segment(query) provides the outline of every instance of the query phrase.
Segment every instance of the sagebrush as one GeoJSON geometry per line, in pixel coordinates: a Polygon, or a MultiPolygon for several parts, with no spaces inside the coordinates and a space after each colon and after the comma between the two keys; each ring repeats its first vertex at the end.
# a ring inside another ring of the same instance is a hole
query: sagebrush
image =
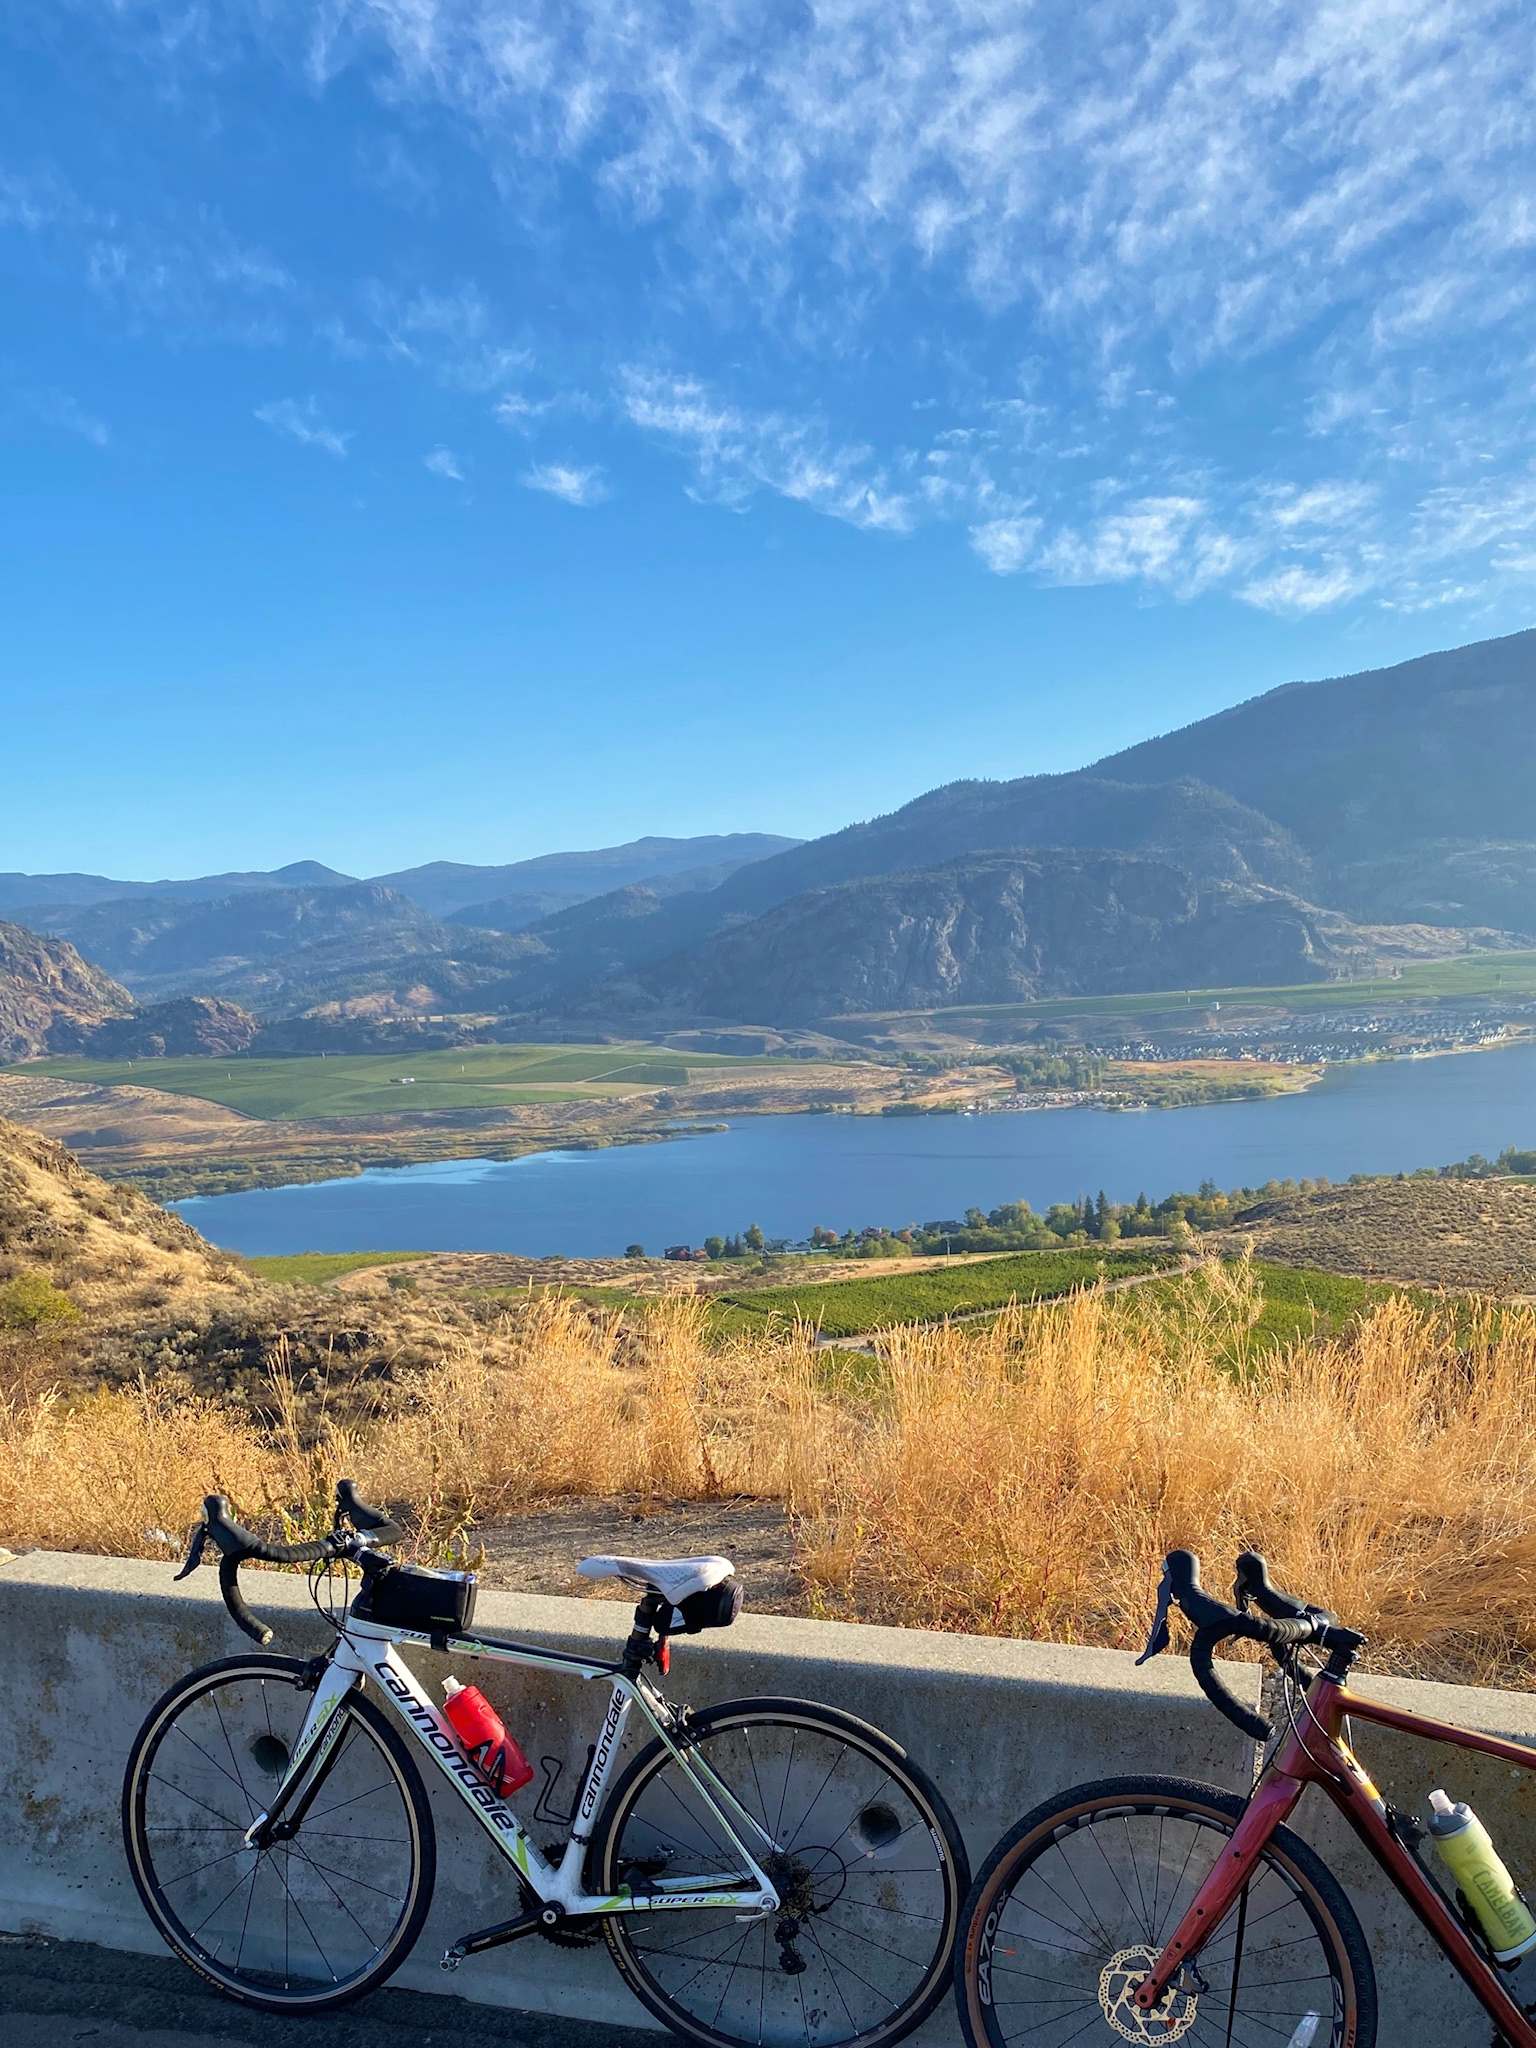
{"type": "Polygon", "coordinates": [[[243,1516],[314,1526],[341,1471],[401,1508],[423,1549],[549,1500],[576,1495],[701,1500],[748,1496],[782,1503],[793,1523],[800,1575],[824,1613],[1131,1648],[1143,1638],[1164,1550],[1181,1543],[1205,1553],[1213,1585],[1247,1544],[1266,1551],[1280,1580],[1367,1631],[1375,1666],[1492,1683],[1524,1683],[1536,1639],[1536,1311],[1388,1298],[1331,1335],[1274,1342],[1265,1334],[1261,1276],[1241,1262],[1160,1284],[1156,1314],[1126,1314],[1123,1298],[1090,1290],[1058,1304],[1008,1309],[993,1325],[891,1330],[857,1373],[839,1370],[804,1327],[748,1332],[721,1345],[693,1301],[661,1303],[639,1324],[562,1298],[535,1297],[477,1328],[448,1324],[393,1381],[342,1359],[299,1365],[279,1338],[267,1358],[261,1400],[193,1395],[146,1374],[136,1385],[65,1396],[15,1368],[0,1413],[0,1541],[168,1557],[210,1489],[228,1492],[243,1516]]]}

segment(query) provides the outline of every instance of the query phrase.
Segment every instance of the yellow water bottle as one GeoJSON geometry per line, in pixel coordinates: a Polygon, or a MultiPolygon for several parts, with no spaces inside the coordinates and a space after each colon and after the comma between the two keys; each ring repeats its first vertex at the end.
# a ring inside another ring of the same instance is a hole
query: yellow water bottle
{"type": "Polygon", "coordinates": [[[1443,1789],[1431,1792],[1429,1830],[1439,1854],[1475,1914],[1500,1962],[1510,1962],[1536,1947],[1536,1923],[1480,1820],[1465,1802],[1452,1802],[1443,1789]]]}

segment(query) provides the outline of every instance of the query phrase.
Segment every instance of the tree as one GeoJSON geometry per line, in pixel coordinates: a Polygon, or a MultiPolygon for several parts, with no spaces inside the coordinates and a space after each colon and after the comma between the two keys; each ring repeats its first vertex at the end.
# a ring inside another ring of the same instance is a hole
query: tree
{"type": "Polygon", "coordinates": [[[760,1225],[754,1222],[748,1226],[743,1238],[744,1245],[752,1252],[760,1253],[764,1250],[766,1241],[760,1225]]]}
{"type": "Polygon", "coordinates": [[[725,1257],[726,1249],[725,1239],[719,1235],[712,1235],[704,1238],[704,1249],[708,1257],[712,1260],[719,1260],[725,1257]]]}
{"type": "Polygon", "coordinates": [[[625,1250],[625,1257],[629,1259],[643,1259],[646,1255],[643,1244],[637,1243],[630,1243],[625,1250]]]}

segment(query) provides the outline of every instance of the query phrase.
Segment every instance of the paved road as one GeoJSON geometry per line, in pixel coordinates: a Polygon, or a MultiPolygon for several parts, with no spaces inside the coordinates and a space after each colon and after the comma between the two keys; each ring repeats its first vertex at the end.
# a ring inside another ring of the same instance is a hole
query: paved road
{"type": "MultiPolygon", "coordinates": [[[[251,2013],[216,1995],[173,1958],[127,1955],[86,1945],[0,1935],[0,2038],[8,2048],[189,2048],[202,2043],[239,2044],[239,2048],[295,2048],[294,2019],[251,2013]]],[[[511,2012],[429,1994],[385,1990],[338,2014],[302,2021],[303,2048],[657,2048],[657,2033],[511,2012]]]]}

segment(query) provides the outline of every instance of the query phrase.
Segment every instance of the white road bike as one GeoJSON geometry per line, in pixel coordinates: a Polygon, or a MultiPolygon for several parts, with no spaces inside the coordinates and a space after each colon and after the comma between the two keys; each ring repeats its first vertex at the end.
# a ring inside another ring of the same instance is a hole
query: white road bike
{"type": "Polygon", "coordinates": [[[727,1559],[588,1558],[584,1573],[633,1582],[642,1594],[621,1657],[610,1661],[473,1634],[474,1576],[395,1564],[378,1554],[402,1532],[342,1480],[331,1534],[306,1544],[268,1543],[233,1521],[223,1497],[209,1496],[180,1577],[192,1572],[211,1540],[229,1613],[264,1649],[272,1634],[248,1609],[237,1582],[242,1563],[309,1564],[316,1604],[337,1631],[329,1651],[308,1660],[250,1653],[209,1664],[174,1685],[151,1710],[133,1745],[122,1794],[125,1843],[133,1878],[150,1917],[171,1948],[220,1991],[267,2012],[327,2011],[377,1988],[412,1950],[426,1918],[435,1881],[435,1826],[416,1754],[429,1757],[508,1864],[519,1911],[453,1942],[441,1966],[535,1934],[563,1947],[604,1940],[624,1980],[653,2015],[690,2042],[721,2048],[880,2048],[916,2028],[944,1996],[969,1867],[945,1800],[896,1743],[855,1717],[822,1705],[778,1697],[730,1702],[695,1712],[668,1702],[651,1672],[667,1673],[672,1636],[729,1624],[741,1592],[727,1559]],[[406,1644],[606,1682],[611,1693],[568,1812],[556,1807],[562,1763],[549,1757],[533,1817],[564,1834],[541,1851],[515,1808],[493,1788],[493,1760],[470,1754],[398,1652],[406,1644]],[[609,1786],[632,1715],[650,1734],[609,1786]],[[338,1565],[358,1574],[354,1597],[326,1604],[338,1565]]]}

